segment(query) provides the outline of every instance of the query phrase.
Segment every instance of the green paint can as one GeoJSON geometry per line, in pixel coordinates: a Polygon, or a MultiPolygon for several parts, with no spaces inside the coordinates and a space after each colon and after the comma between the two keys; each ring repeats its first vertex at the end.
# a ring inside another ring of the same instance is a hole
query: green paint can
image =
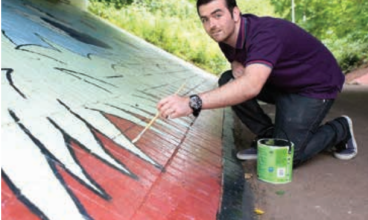
{"type": "Polygon", "coordinates": [[[267,138],[258,140],[257,145],[257,174],[259,179],[266,182],[276,184],[280,184],[287,183],[291,182],[292,178],[294,146],[292,142],[282,139],[277,139],[267,138]]]}

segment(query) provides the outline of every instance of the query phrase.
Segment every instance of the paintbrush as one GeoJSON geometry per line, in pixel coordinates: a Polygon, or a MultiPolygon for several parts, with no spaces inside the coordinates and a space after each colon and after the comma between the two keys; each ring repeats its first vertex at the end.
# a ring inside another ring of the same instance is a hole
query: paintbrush
{"type": "MultiPolygon", "coordinates": [[[[141,132],[139,133],[137,137],[132,140],[132,143],[136,143],[141,137],[152,125],[157,119],[159,117],[159,113],[156,113],[155,117],[151,119],[151,120],[141,132]]],[[[184,87],[186,82],[185,81],[175,93],[176,94],[178,94],[184,87]]]]}

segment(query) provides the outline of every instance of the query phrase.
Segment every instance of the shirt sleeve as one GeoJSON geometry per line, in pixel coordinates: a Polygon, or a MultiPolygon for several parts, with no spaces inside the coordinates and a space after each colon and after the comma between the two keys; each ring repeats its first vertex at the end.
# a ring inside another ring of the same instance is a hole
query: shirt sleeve
{"type": "Polygon", "coordinates": [[[247,66],[251,64],[258,63],[266,65],[272,68],[276,65],[280,57],[282,50],[282,45],[279,38],[270,30],[261,30],[256,34],[254,35],[253,39],[248,39],[249,44],[246,45],[247,49],[247,58],[243,64],[247,66]]]}

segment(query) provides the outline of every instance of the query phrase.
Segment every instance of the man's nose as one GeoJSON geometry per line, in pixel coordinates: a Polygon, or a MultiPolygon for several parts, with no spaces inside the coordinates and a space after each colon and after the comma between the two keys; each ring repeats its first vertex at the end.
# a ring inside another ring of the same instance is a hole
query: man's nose
{"type": "Polygon", "coordinates": [[[209,25],[210,29],[212,29],[216,27],[216,21],[214,19],[210,19],[209,21],[209,25]]]}

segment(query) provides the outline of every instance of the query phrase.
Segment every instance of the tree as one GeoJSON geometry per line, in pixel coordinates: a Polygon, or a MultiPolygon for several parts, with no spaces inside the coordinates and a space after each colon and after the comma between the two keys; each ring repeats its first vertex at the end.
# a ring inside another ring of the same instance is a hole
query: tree
{"type": "MultiPolygon", "coordinates": [[[[364,40],[366,43],[368,39],[368,1],[364,0],[351,0],[347,1],[341,0],[331,0],[327,1],[317,0],[295,0],[295,15],[296,23],[320,39],[330,38],[337,39],[343,38],[348,36],[352,38],[352,40],[364,40]]],[[[275,13],[286,19],[291,19],[291,0],[271,0],[271,4],[275,7],[275,13]]]]}

